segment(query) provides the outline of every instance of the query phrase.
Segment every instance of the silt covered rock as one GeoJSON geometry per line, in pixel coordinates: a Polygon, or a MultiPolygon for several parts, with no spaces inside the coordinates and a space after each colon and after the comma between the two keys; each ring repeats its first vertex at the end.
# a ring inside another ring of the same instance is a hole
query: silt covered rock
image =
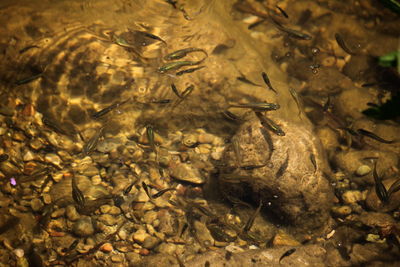
{"type": "Polygon", "coordinates": [[[327,170],[324,156],[320,149],[320,143],[311,130],[300,124],[291,123],[273,118],[285,132],[285,136],[279,136],[263,128],[257,119],[245,123],[241,126],[232,140],[236,139],[226,150],[224,156],[225,166],[221,171],[219,178],[221,188],[224,192],[233,196],[257,201],[262,200],[265,206],[283,222],[310,229],[317,228],[325,224],[329,217],[329,210],[332,204],[333,192],[324,174],[327,170]],[[234,142],[238,144],[235,149],[234,142]]]}

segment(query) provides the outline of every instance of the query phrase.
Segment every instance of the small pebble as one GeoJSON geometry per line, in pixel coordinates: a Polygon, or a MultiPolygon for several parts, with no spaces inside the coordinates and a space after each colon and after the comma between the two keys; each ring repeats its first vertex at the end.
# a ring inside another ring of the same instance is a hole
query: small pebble
{"type": "Polygon", "coordinates": [[[104,243],[100,248],[101,251],[104,252],[108,253],[112,251],[113,251],[113,247],[111,243],[104,243]]]}
{"type": "Polygon", "coordinates": [[[350,214],[351,214],[352,210],[350,206],[341,206],[337,207],[333,207],[332,210],[333,213],[338,216],[346,216],[350,214]]]}
{"type": "Polygon", "coordinates": [[[112,255],[111,257],[111,261],[115,263],[119,263],[123,262],[124,258],[120,255],[112,255]]]}
{"type": "Polygon", "coordinates": [[[85,169],[80,173],[83,175],[89,177],[93,177],[91,176],[97,175],[99,174],[99,170],[94,166],[89,166],[89,167],[85,169]]]}
{"type": "Polygon", "coordinates": [[[215,136],[211,134],[206,133],[203,133],[199,134],[198,138],[198,142],[204,144],[209,144],[213,143],[213,142],[215,138],[215,136]]]}
{"type": "Polygon", "coordinates": [[[79,219],[80,218],[80,214],[77,211],[75,206],[73,205],[68,205],[66,208],[66,214],[67,218],[71,221],[75,221],[79,219]]]}
{"type": "Polygon", "coordinates": [[[139,254],[143,256],[146,256],[150,254],[150,251],[147,249],[143,248],[139,250],[139,254]]]}
{"type": "Polygon", "coordinates": [[[188,134],[183,137],[182,144],[188,147],[190,147],[194,146],[197,142],[197,138],[196,136],[192,134],[188,134]]]}
{"type": "Polygon", "coordinates": [[[273,245],[276,246],[300,246],[301,244],[291,236],[288,234],[282,231],[279,231],[275,236],[273,239],[273,245]]]}
{"type": "Polygon", "coordinates": [[[111,205],[102,205],[100,208],[101,213],[105,214],[109,212],[111,209],[111,205]]]}
{"type": "Polygon", "coordinates": [[[158,238],[151,236],[147,236],[149,237],[146,237],[142,245],[144,248],[149,249],[153,249],[160,241],[159,242],[158,238]]]}
{"type": "Polygon", "coordinates": [[[142,261],[140,255],[134,252],[129,252],[125,254],[127,261],[131,264],[128,266],[135,266],[140,265],[141,261],[142,261]]]}
{"type": "Polygon", "coordinates": [[[20,248],[16,248],[18,249],[14,249],[13,251],[15,255],[19,258],[22,258],[24,255],[24,250],[20,248]]]}
{"type": "Polygon", "coordinates": [[[59,172],[60,173],[56,173],[52,175],[53,180],[58,183],[59,182],[63,179],[64,175],[63,173],[59,172]]]}
{"type": "Polygon", "coordinates": [[[355,203],[359,201],[365,200],[366,196],[366,194],[364,194],[361,192],[357,190],[349,190],[345,192],[344,192],[342,196],[343,201],[347,204],[351,204],[355,203]]]}
{"type": "Polygon", "coordinates": [[[103,214],[98,217],[98,221],[99,221],[103,223],[108,226],[112,226],[117,224],[120,220],[119,221],[119,217],[116,217],[109,214],[103,214]]]}
{"type": "Polygon", "coordinates": [[[45,155],[45,159],[46,161],[55,165],[61,168],[61,163],[62,163],[61,159],[58,155],[50,153],[45,155]]]}
{"type": "Polygon", "coordinates": [[[164,254],[173,255],[177,249],[177,245],[176,245],[172,243],[162,243],[156,248],[157,252],[164,254]]]}
{"type": "Polygon", "coordinates": [[[86,237],[90,236],[94,234],[94,228],[92,222],[90,218],[86,217],[87,218],[82,218],[76,221],[73,225],[72,230],[75,235],[82,237],[86,237]]]}
{"type": "Polygon", "coordinates": [[[143,218],[143,221],[147,224],[151,224],[157,217],[157,212],[155,211],[149,211],[147,212],[146,212],[143,218]]]}
{"type": "Polygon", "coordinates": [[[362,165],[356,170],[355,174],[358,176],[362,176],[366,175],[371,172],[371,168],[367,165],[362,165]]]}
{"type": "Polygon", "coordinates": [[[188,164],[182,163],[172,168],[171,172],[171,176],[178,180],[179,180],[196,184],[203,184],[205,181],[203,177],[201,175],[198,169],[194,168],[190,165],[188,164]]]}
{"type": "Polygon", "coordinates": [[[42,201],[38,198],[33,198],[35,199],[32,199],[30,204],[33,211],[37,212],[37,211],[41,210],[44,205],[42,201]]]}
{"type": "Polygon", "coordinates": [[[91,181],[93,185],[100,185],[102,182],[101,176],[99,175],[93,175],[95,176],[91,177],[91,181]]]}
{"type": "Polygon", "coordinates": [[[34,160],[35,156],[32,151],[28,150],[28,152],[27,150],[23,156],[23,161],[29,161],[34,160]]]}
{"type": "Polygon", "coordinates": [[[50,194],[44,194],[42,195],[43,201],[46,205],[51,204],[52,200],[50,194]]]}
{"type": "Polygon", "coordinates": [[[56,209],[51,215],[52,218],[57,218],[63,216],[64,216],[65,212],[65,208],[58,208],[60,209],[56,209]]]}
{"type": "Polygon", "coordinates": [[[140,229],[136,231],[132,236],[133,240],[141,244],[143,243],[146,238],[150,236],[144,229],[140,229]]]}
{"type": "Polygon", "coordinates": [[[111,208],[108,213],[112,215],[117,215],[121,214],[121,209],[116,206],[111,206],[111,208]]]}

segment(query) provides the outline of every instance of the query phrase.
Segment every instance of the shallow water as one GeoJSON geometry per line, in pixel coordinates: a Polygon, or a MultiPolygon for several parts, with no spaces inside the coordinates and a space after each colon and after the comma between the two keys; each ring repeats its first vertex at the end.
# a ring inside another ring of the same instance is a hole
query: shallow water
{"type": "MultiPolygon", "coordinates": [[[[297,247],[298,251],[284,261],[305,260],[309,265],[322,264],[334,265],[361,264],[375,260],[392,261],[397,250],[392,248],[386,259],[367,257],[365,246],[358,250],[359,231],[349,227],[337,227],[337,222],[358,222],[371,227],[386,231],[380,238],[398,238],[398,193],[386,206],[377,200],[372,172],[357,178],[358,164],[373,164],[350,154],[355,150],[365,157],[380,157],[379,174],[388,169],[384,179],[394,184],[398,174],[400,146],[396,143],[384,144],[360,136],[352,137],[344,129],[353,127],[364,128],[389,140],[397,138],[399,120],[378,122],[361,114],[369,102],[380,104],[400,91],[397,85],[362,87],[363,83],[380,83],[384,74],[396,79],[396,75],[376,68],[373,58],[398,49],[398,17],[376,3],[353,1],[346,3],[339,1],[179,1],[174,5],[163,0],[139,1],[1,1],[0,22],[4,27],[0,34],[1,155],[7,155],[0,162],[2,184],[0,208],[5,210],[0,234],[5,236],[3,260],[25,266],[39,255],[43,262],[55,265],[68,263],[125,265],[142,263],[149,265],[160,256],[165,266],[178,263],[177,256],[189,261],[195,254],[228,250],[229,231],[234,236],[232,246],[246,250],[252,245],[268,250],[265,261],[280,266],[281,246],[297,247]],[[177,61],[198,62],[164,72],[159,69],[172,62],[164,56],[183,48],[196,49],[177,61]],[[256,114],[250,109],[230,105],[264,102],[279,104],[279,109],[256,114]],[[286,133],[284,137],[269,126],[269,138],[261,132],[262,116],[267,116],[286,133]],[[84,205],[74,198],[73,178],[86,199],[84,205]],[[370,222],[359,214],[373,217],[371,210],[379,213],[378,222],[370,222]],[[343,236],[350,230],[352,238],[342,251],[343,236]],[[272,184],[254,182],[255,176],[273,180],[272,184]],[[343,207],[350,209],[350,214],[337,213],[334,208],[343,207]],[[274,90],[263,81],[262,72],[267,74],[274,90]],[[308,256],[306,242],[317,246],[308,256]],[[256,219],[250,234],[248,223],[253,215],[256,219]],[[75,240],[79,241],[76,249],[65,250],[75,240]],[[178,71],[202,67],[181,76],[178,71]],[[264,205],[260,217],[255,211],[259,203],[264,205]],[[225,118],[227,109],[239,120],[225,118]],[[112,252],[102,246],[108,237],[112,252]],[[23,249],[27,257],[19,255],[14,249],[23,249]],[[253,208],[243,207],[243,201],[252,203],[253,208]],[[163,190],[167,192],[157,199],[151,199],[163,190]],[[344,44],[334,40],[339,32],[344,44]],[[287,19],[276,4],[288,13],[287,19]],[[93,230],[85,233],[79,227],[93,230]]],[[[192,260],[189,266],[204,265],[209,259],[192,260]]],[[[372,250],[381,251],[378,240],[372,250]]]]}

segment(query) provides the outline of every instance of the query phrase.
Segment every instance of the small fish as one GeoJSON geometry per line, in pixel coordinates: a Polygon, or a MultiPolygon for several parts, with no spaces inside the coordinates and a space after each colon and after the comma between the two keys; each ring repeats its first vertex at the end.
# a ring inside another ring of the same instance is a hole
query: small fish
{"type": "Polygon", "coordinates": [[[236,205],[241,205],[246,207],[250,209],[254,208],[249,204],[243,201],[238,198],[236,198],[228,194],[224,193],[223,192],[223,197],[233,204],[236,205]]]}
{"type": "Polygon", "coordinates": [[[331,107],[331,99],[329,95],[326,102],[323,106],[323,108],[322,106],[324,112],[328,112],[331,107]]]}
{"type": "Polygon", "coordinates": [[[302,40],[311,40],[312,38],[310,35],[303,33],[293,29],[283,27],[280,23],[271,17],[272,22],[273,22],[278,29],[288,34],[289,37],[302,40]]]}
{"type": "Polygon", "coordinates": [[[243,232],[246,233],[250,230],[254,223],[256,216],[259,214],[263,204],[261,200],[260,199],[259,205],[255,211],[246,223],[243,229],[243,232]]]}
{"type": "Polygon", "coordinates": [[[298,115],[300,115],[302,110],[302,108],[300,102],[299,97],[297,93],[293,88],[289,87],[289,91],[293,98],[296,103],[297,106],[299,111],[298,115]]]}
{"type": "Polygon", "coordinates": [[[159,100],[152,100],[151,103],[156,104],[167,104],[172,102],[172,100],[170,99],[163,99],[159,100]]]}
{"type": "Polygon", "coordinates": [[[182,97],[175,85],[175,84],[172,83],[171,86],[172,90],[178,98],[182,98],[182,97]]]}
{"type": "Polygon", "coordinates": [[[380,200],[384,203],[387,203],[389,199],[388,193],[380,178],[377,173],[376,169],[377,161],[375,161],[373,173],[373,175],[375,183],[375,191],[380,200]]]}
{"type": "Polygon", "coordinates": [[[392,184],[387,192],[389,199],[391,195],[396,192],[400,190],[400,179],[397,180],[397,181],[392,184]]]}
{"type": "Polygon", "coordinates": [[[314,173],[317,169],[317,165],[316,161],[315,156],[312,152],[309,157],[312,164],[313,164],[315,170],[314,173]]]}
{"type": "Polygon", "coordinates": [[[130,100],[130,98],[124,101],[115,103],[91,115],[93,116],[90,116],[94,119],[97,119],[105,115],[114,109],[115,109],[122,105],[130,100]]]}
{"type": "Polygon", "coordinates": [[[242,82],[248,84],[255,86],[261,87],[261,85],[255,83],[249,80],[241,73],[240,72],[241,76],[236,77],[237,80],[242,82]]]}
{"type": "Polygon", "coordinates": [[[237,163],[238,167],[239,166],[242,159],[241,150],[239,142],[237,139],[238,138],[233,138],[232,143],[233,147],[233,151],[234,151],[237,163]]]}
{"type": "Polygon", "coordinates": [[[257,21],[249,25],[248,28],[249,30],[256,27],[257,26],[261,24],[267,20],[265,19],[258,19],[257,21]]]}
{"type": "Polygon", "coordinates": [[[9,159],[9,156],[6,154],[1,154],[0,157],[0,162],[1,162],[5,161],[9,159]]]}
{"type": "Polygon", "coordinates": [[[288,167],[289,153],[287,153],[287,156],[285,160],[276,173],[275,178],[276,176],[276,179],[280,178],[283,175],[287,168],[288,167]]]}
{"type": "Polygon", "coordinates": [[[77,239],[73,241],[69,247],[63,250],[64,253],[66,253],[70,252],[76,248],[79,243],[79,239],[77,239]]]}
{"type": "Polygon", "coordinates": [[[172,5],[174,9],[177,9],[176,3],[177,5],[177,1],[169,0],[165,0],[165,2],[166,2],[171,5],[172,5]]]}
{"type": "Polygon", "coordinates": [[[305,33],[300,32],[296,30],[287,28],[281,28],[281,30],[287,33],[289,37],[290,37],[301,40],[311,40],[312,38],[313,37],[305,33]]]}
{"type": "Polygon", "coordinates": [[[279,263],[280,263],[282,259],[291,255],[296,251],[296,248],[293,248],[286,251],[286,252],[282,254],[282,255],[279,259],[279,263]]]}
{"type": "Polygon", "coordinates": [[[123,38],[116,35],[113,35],[112,38],[113,42],[118,45],[122,47],[127,48],[135,49],[135,47],[130,44],[123,38]]]}
{"type": "Polygon", "coordinates": [[[260,131],[263,136],[265,140],[268,145],[270,153],[269,154],[268,161],[269,161],[272,155],[274,148],[271,138],[270,134],[269,133],[264,127],[260,127],[260,131]]]}
{"type": "Polygon", "coordinates": [[[378,136],[373,133],[363,129],[359,129],[358,128],[357,133],[368,137],[376,140],[382,143],[389,144],[391,144],[397,141],[395,140],[386,140],[378,136]]]}
{"type": "Polygon", "coordinates": [[[347,53],[351,55],[355,55],[356,54],[349,49],[341,35],[337,33],[335,33],[335,37],[336,41],[341,48],[347,53]]]}
{"type": "Polygon", "coordinates": [[[263,164],[261,165],[252,165],[240,166],[240,169],[245,170],[251,170],[261,168],[267,166],[267,164],[263,164]]]}
{"type": "Polygon", "coordinates": [[[351,258],[348,251],[347,247],[344,245],[342,244],[344,243],[339,242],[336,248],[337,248],[338,251],[341,256],[344,260],[349,261],[351,258]]]}
{"type": "Polygon", "coordinates": [[[85,198],[82,192],[78,187],[77,185],[75,176],[73,176],[72,179],[71,183],[72,189],[72,197],[73,199],[80,208],[83,208],[85,205],[85,198]]]}
{"type": "Polygon", "coordinates": [[[238,104],[236,104],[231,105],[228,107],[245,108],[250,108],[254,110],[261,111],[265,111],[276,110],[280,108],[280,106],[279,104],[263,102],[254,103],[238,104]]]}
{"type": "Polygon", "coordinates": [[[56,132],[64,135],[68,136],[68,133],[63,129],[61,127],[58,123],[45,117],[43,117],[42,120],[43,124],[45,125],[56,132]]]}
{"type": "Polygon", "coordinates": [[[169,54],[164,57],[165,60],[173,60],[180,59],[186,56],[187,54],[195,52],[200,52],[204,53],[207,58],[208,56],[208,55],[206,51],[202,49],[198,48],[184,48],[186,49],[181,49],[176,51],[169,54]]]}
{"type": "Polygon", "coordinates": [[[154,131],[152,125],[148,125],[146,128],[146,133],[149,144],[153,152],[156,153],[156,147],[154,139],[154,131]]]}
{"type": "Polygon", "coordinates": [[[227,119],[231,121],[240,122],[244,120],[242,119],[231,112],[227,110],[224,111],[220,113],[227,119]]]}
{"type": "Polygon", "coordinates": [[[277,5],[275,7],[278,9],[285,18],[289,18],[288,14],[281,8],[277,5]]]}
{"type": "Polygon", "coordinates": [[[83,149],[82,151],[84,155],[88,155],[96,149],[98,142],[100,138],[103,134],[104,128],[104,126],[97,131],[96,132],[87,142],[87,143],[84,144],[83,149]]]}
{"type": "Polygon", "coordinates": [[[377,86],[380,84],[373,82],[371,83],[364,83],[360,86],[363,87],[370,87],[377,86]]]}
{"type": "Polygon", "coordinates": [[[41,48],[39,46],[35,45],[31,45],[29,46],[28,46],[20,50],[19,49],[19,54],[21,54],[31,49],[36,48],[41,48]]]}
{"type": "Polygon", "coordinates": [[[163,194],[169,191],[176,190],[175,188],[167,188],[162,190],[161,190],[158,192],[152,195],[152,198],[155,199],[162,196],[163,194]]]}
{"type": "Polygon", "coordinates": [[[15,85],[19,85],[26,84],[35,80],[42,77],[43,76],[43,72],[40,73],[35,75],[29,76],[31,77],[24,78],[15,82],[15,85]]]}
{"type": "Polygon", "coordinates": [[[263,80],[270,90],[271,90],[276,94],[278,94],[276,90],[273,88],[271,83],[266,73],[264,72],[262,72],[262,76],[263,80]]]}
{"type": "Polygon", "coordinates": [[[285,136],[285,132],[274,122],[270,119],[259,112],[256,112],[256,114],[260,121],[263,127],[272,131],[277,135],[280,136],[285,136]]]}
{"type": "Polygon", "coordinates": [[[191,66],[200,64],[203,60],[199,61],[176,61],[167,63],[164,65],[158,68],[158,72],[163,74],[164,73],[168,71],[178,69],[185,66],[191,66]]]}
{"type": "Polygon", "coordinates": [[[142,186],[145,192],[149,198],[150,199],[152,199],[152,194],[151,196],[149,188],[145,182],[142,182],[142,186]]]}
{"type": "Polygon", "coordinates": [[[175,74],[175,75],[180,76],[187,73],[192,73],[205,67],[206,66],[201,66],[193,68],[192,68],[180,71],[175,74]]]}
{"type": "Polygon", "coordinates": [[[232,256],[232,252],[228,251],[227,250],[225,254],[225,258],[228,262],[230,260],[232,256]]]}
{"type": "Polygon", "coordinates": [[[126,189],[124,189],[123,193],[124,195],[128,195],[130,192],[132,188],[137,182],[138,181],[136,181],[132,182],[128,187],[127,185],[126,189]]]}
{"type": "Polygon", "coordinates": [[[208,261],[206,261],[204,265],[204,267],[210,267],[210,262],[208,261]]]}
{"type": "Polygon", "coordinates": [[[160,41],[164,43],[166,46],[166,42],[158,36],[155,35],[144,31],[139,31],[137,30],[134,32],[142,34],[147,37],[155,40],[160,41]]]}
{"type": "Polygon", "coordinates": [[[182,93],[181,96],[182,98],[186,98],[189,94],[191,94],[195,86],[193,85],[188,86],[182,93]]]}

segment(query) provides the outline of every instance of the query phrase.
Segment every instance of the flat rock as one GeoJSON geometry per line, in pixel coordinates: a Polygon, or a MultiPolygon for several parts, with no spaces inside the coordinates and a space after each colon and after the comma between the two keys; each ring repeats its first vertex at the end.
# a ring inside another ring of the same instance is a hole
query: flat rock
{"type": "Polygon", "coordinates": [[[178,180],[186,182],[188,182],[196,184],[202,184],[206,181],[205,180],[200,173],[198,169],[193,168],[191,165],[185,163],[181,163],[171,168],[171,176],[178,180]]]}

